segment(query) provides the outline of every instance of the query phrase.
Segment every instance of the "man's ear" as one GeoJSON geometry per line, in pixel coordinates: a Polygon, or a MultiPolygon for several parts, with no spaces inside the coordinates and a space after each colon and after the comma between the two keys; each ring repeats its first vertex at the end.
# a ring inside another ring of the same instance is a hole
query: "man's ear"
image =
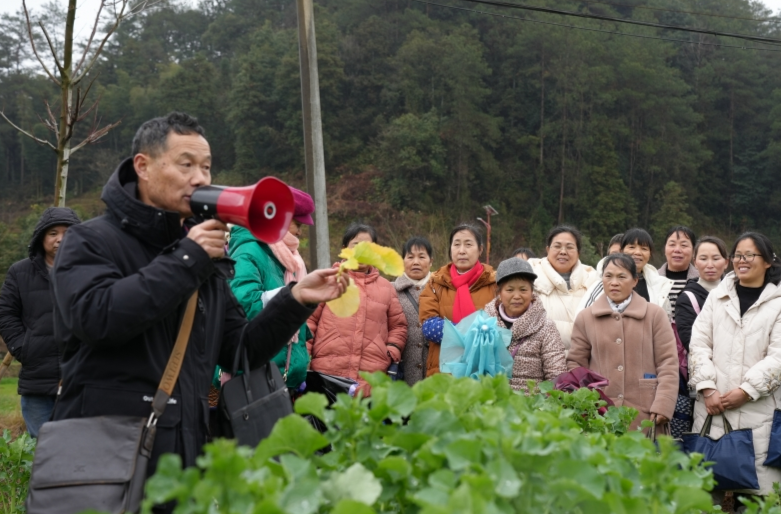
{"type": "Polygon", "coordinates": [[[139,181],[149,181],[149,167],[151,163],[152,159],[149,155],[143,153],[139,153],[134,156],[133,160],[134,168],[138,177],[139,181]]]}

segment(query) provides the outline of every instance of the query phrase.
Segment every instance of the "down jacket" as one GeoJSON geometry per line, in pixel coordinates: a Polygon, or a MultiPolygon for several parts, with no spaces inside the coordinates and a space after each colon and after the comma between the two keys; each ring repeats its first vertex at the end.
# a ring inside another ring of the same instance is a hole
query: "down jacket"
{"type": "Polygon", "coordinates": [[[314,338],[309,344],[311,356],[311,370],[357,380],[365,397],[371,392],[368,384],[360,377],[359,372],[386,372],[391,363],[400,361],[407,339],[407,322],[393,285],[379,274],[377,269],[371,268],[369,272],[349,271],[350,277],[360,291],[360,307],[356,313],[346,318],[337,317],[326,304],[321,304],[306,322],[314,338]]]}
{"type": "MultiPolygon", "coordinates": [[[[452,320],[452,313],[455,300],[456,292],[451,280],[450,271],[451,264],[447,264],[432,274],[430,279],[420,296],[420,308],[419,319],[421,324],[430,318],[437,317],[452,320]]],[[[483,263],[484,269],[482,274],[470,289],[472,299],[476,310],[481,310],[487,304],[495,299],[497,293],[494,269],[489,265],[483,263]]],[[[440,344],[430,343],[426,366],[426,377],[439,373],[440,344]]]]}
{"type": "Polygon", "coordinates": [[[638,294],[633,293],[632,300],[622,314],[613,312],[605,295],[601,295],[593,305],[578,314],[573,328],[572,343],[567,359],[568,370],[583,366],[602,375],[610,381],[604,392],[617,406],[632,407],[640,411],[630,427],[632,431],[639,426],[642,420],[649,419],[651,413],[659,413],[671,420],[676,404],[679,385],[679,366],[675,336],[666,313],[659,307],[648,302],[638,294]],[[656,375],[656,378],[645,378],[646,374],[656,375]]]}
{"type": "MultiPolygon", "coordinates": [[[[528,380],[539,382],[545,380],[553,380],[561,374],[567,371],[564,347],[559,333],[554,322],[549,319],[539,297],[535,294],[534,299],[524,314],[514,321],[511,328],[512,336],[511,344],[508,349],[513,357],[512,377],[509,382],[514,390],[528,391],[528,380]]],[[[495,318],[499,318],[498,312],[500,301],[497,297],[495,301],[489,303],[484,309],[487,314],[495,318]]],[[[500,327],[505,324],[500,319],[500,327]]]]}
{"type": "Polygon", "coordinates": [[[52,314],[53,306],[50,291],[50,279],[42,243],[44,235],[49,228],[60,225],[72,226],[81,222],[72,209],[51,206],[44,212],[35,228],[29,247],[29,257],[12,265],[9,269],[0,296],[0,333],[12,355],[22,364],[18,384],[18,395],[56,395],[60,376],[60,350],[54,335],[52,314]]]}
{"type": "MultiPolygon", "coordinates": [[[[54,420],[113,415],[148,418],[152,409],[150,399],[155,394],[177,336],[187,301],[197,289],[199,296],[191,335],[172,398],[157,425],[157,433],[147,471],[153,474],[160,454],[177,453],[186,467],[193,466],[208,436],[208,394],[216,364],[229,369],[240,346],[246,347],[252,370],[268,362],[288,342],[314,309],[296,301],[287,286],[250,322],[226,282],[233,274],[232,259],[213,260],[196,242],[187,238],[178,213],[149,206],[137,200],[137,177],[130,157],[119,166],[103,189],[102,200],[108,205],[106,214],[70,228],[59,249],[51,273],[55,337],[62,346],[62,388],[53,413],[54,420]]],[[[185,226],[195,220],[185,220],[185,226]]]]}
{"type": "Polygon", "coordinates": [[[423,334],[419,320],[419,302],[421,291],[425,286],[417,286],[404,274],[394,281],[393,285],[397,292],[398,297],[407,321],[407,341],[402,355],[405,378],[406,383],[411,386],[425,378],[428,345],[423,334]],[[414,300],[415,304],[409,299],[408,292],[414,300]]]}
{"type": "MultiPolygon", "coordinates": [[[[771,283],[767,284],[757,302],[749,308],[741,318],[739,301],[735,284],[735,274],[731,271],[709,296],[694,324],[689,354],[690,383],[698,391],[714,388],[723,394],[740,387],[753,398],[740,408],[726,411],[725,415],[734,429],[752,428],[757,472],[760,489],[748,492],[764,495],[772,492],[772,483],[781,481],[781,469],[766,467],[762,464],[766,458],[774,412],[781,404],[781,292],[781,288],[771,283]]],[[[695,403],[693,431],[699,431],[708,415],[701,394],[695,403]]],[[[723,423],[719,416],[713,421],[710,434],[714,439],[723,435],[723,423]]]]}
{"type": "Polygon", "coordinates": [[[578,305],[590,286],[599,280],[598,272],[593,268],[578,261],[572,270],[570,280],[570,288],[568,288],[566,282],[553,267],[546,257],[529,259],[529,261],[537,277],[534,284],[535,290],[547,314],[548,318],[554,322],[559,332],[565,350],[569,350],[572,329],[578,310],[578,305]]]}
{"type": "MultiPolygon", "coordinates": [[[[235,262],[235,274],[229,282],[231,288],[250,320],[258,315],[265,306],[262,297],[263,293],[283,287],[285,269],[276,258],[268,245],[259,241],[245,228],[234,226],[231,230],[231,237],[229,245],[229,255],[235,262]]],[[[306,345],[307,337],[307,326],[303,323],[299,330],[298,338],[291,348],[291,357],[287,383],[288,388],[296,390],[305,379],[309,361],[309,357],[306,345]]],[[[287,345],[271,360],[279,366],[280,373],[284,376],[287,357],[287,345]]]]}

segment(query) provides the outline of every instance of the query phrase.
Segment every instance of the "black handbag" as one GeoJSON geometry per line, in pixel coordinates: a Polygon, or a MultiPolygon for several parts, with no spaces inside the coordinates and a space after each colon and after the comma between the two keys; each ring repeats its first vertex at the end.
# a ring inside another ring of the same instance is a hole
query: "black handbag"
{"type": "MultiPolygon", "coordinates": [[[[269,435],[278,420],[293,413],[292,402],[284,380],[276,364],[269,362],[255,370],[251,370],[246,350],[241,344],[237,350],[232,371],[233,377],[221,387],[219,405],[221,436],[236,439],[240,445],[255,447],[269,435]],[[243,374],[238,374],[240,355],[241,356],[243,374]]],[[[289,344],[286,371],[289,367],[291,347],[289,344]]]]}
{"type": "Polygon", "coordinates": [[[152,403],[152,411],[148,419],[131,416],[104,416],[47,422],[41,428],[37,443],[26,506],[27,514],[71,514],[91,510],[115,514],[138,511],[142,499],[148,464],[154,444],[157,421],[163,414],[178,378],[191,332],[197,304],[197,290],[189,299],[175,345],[152,403]]]}

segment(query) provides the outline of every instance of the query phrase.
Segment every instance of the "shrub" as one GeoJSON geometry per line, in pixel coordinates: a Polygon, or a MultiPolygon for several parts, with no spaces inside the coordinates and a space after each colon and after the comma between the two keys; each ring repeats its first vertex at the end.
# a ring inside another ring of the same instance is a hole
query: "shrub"
{"type": "Polygon", "coordinates": [[[157,473],[148,482],[144,512],[150,513],[152,504],[178,500],[177,513],[242,513],[249,512],[310,514],[317,513],[352,514],[396,512],[429,514],[538,512],[553,513],[692,513],[712,510],[709,491],[713,484],[712,476],[702,465],[700,456],[684,456],[670,438],[659,438],[658,448],[640,432],[624,433],[636,413],[633,409],[611,407],[605,417],[597,415],[598,394],[584,389],[571,394],[556,391],[549,395],[550,383],[540,384],[542,392],[527,397],[512,391],[505,378],[455,379],[448,375],[437,375],[410,387],[379,374],[367,378],[373,387],[371,399],[350,398],[343,394],[329,410],[323,395],[309,394],[296,401],[296,413],[279,421],[271,434],[254,451],[223,439],[208,445],[196,468],[182,469],[179,456],[167,455],[160,460],[157,473]],[[322,435],[301,415],[317,416],[329,429],[322,435]]]}
{"type": "Polygon", "coordinates": [[[4,430],[0,443],[0,503],[5,514],[25,512],[24,504],[27,494],[32,465],[35,446],[35,440],[25,432],[14,440],[9,430],[4,430]]]}

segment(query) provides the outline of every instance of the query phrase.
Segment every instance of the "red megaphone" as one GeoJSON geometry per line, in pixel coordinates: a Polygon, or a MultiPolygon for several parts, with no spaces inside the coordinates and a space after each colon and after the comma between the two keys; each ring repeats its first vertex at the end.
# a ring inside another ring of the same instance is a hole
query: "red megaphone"
{"type": "Polygon", "coordinates": [[[294,199],[289,187],[279,179],[272,177],[265,177],[253,186],[241,187],[213,186],[204,186],[196,189],[191,196],[190,204],[193,214],[205,218],[215,218],[221,221],[245,227],[259,240],[266,243],[274,243],[280,241],[288,230],[295,211],[294,199]]]}

